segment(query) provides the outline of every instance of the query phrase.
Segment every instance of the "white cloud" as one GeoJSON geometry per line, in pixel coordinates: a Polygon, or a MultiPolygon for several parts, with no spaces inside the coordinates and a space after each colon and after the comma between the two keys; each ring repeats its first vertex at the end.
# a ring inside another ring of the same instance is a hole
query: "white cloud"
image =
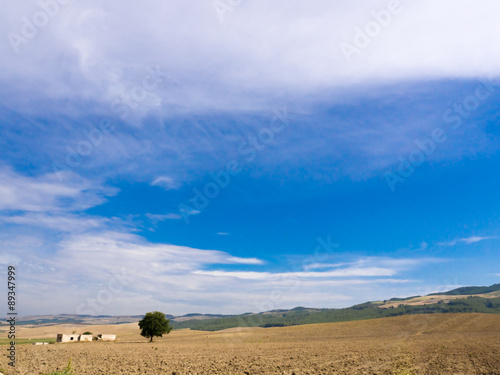
{"type": "Polygon", "coordinates": [[[167,176],[160,176],[155,179],[151,184],[151,185],[155,186],[159,186],[165,189],[165,190],[178,189],[181,185],[171,177],[167,176]]]}
{"type": "Polygon", "coordinates": [[[100,233],[88,233],[69,237],[59,243],[61,249],[57,254],[65,260],[73,260],[80,265],[93,264],[95,260],[91,254],[98,254],[102,262],[99,266],[105,269],[118,257],[122,257],[131,261],[130,266],[138,262],[144,265],[149,264],[156,265],[166,271],[174,272],[197,269],[200,265],[209,264],[261,264],[261,261],[255,258],[245,258],[229,256],[227,253],[215,250],[201,250],[182,246],[158,244],[149,244],[140,237],[131,233],[109,231],[100,233]]]}
{"type": "MultiPolygon", "coordinates": [[[[124,274],[128,282],[128,286],[114,296],[116,300],[112,306],[102,306],[102,308],[119,310],[127,297],[138,301],[145,295],[151,298],[162,290],[169,290],[168,298],[182,304],[188,305],[188,301],[203,298],[208,295],[217,296],[223,286],[218,282],[210,282],[207,277],[193,276],[192,271],[214,264],[239,265],[262,265],[262,261],[255,258],[244,258],[232,256],[225,252],[214,250],[204,250],[165,244],[151,244],[134,234],[119,232],[93,232],[69,235],[57,244],[57,251],[50,255],[36,247],[32,247],[24,251],[22,266],[25,272],[24,278],[25,288],[28,290],[24,309],[34,311],[49,310],[54,303],[57,309],[68,308],[74,313],[85,299],[82,294],[90,298],[94,297],[111,282],[116,284],[114,274],[124,274]],[[43,278],[44,282],[40,284],[39,279],[43,278]],[[38,299],[43,294],[44,300],[38,299]],[[53,288],[53,292],[47,293],[53,288]]],[[[229,290],[237,290],[237,285],[229,290]]]]}
{"type": "MultiPolygon", "coordinates": [[[[500,32],[495,16],[500,10],[500,4],[493,0],[483,0],[479,2],[445,0],[438,3],[427,0],[416,2],[402,1],[404,10],[349,63],[339,47],[341,43],[353,43],[357,27],[362,29],[374,18],[373,12],[388,8],[387,0],[339,2],[312,1],[305,4],[297,0],[270,3],[263,0],[240,5],[221,23],[211,2],[196,1],[196,12],[192,11],[193,4],[155,0],[141,6],[129,0],[117,4],[93,1],[70,3],[45,27],[16,54],[6,37],[0,47],[2,56],[0,78],[3,83],[18,82],[19,93],[37,82],[47,98],[79,98],[110,102],[123,94],[127,95],[142,79],[152,62],[160,64],[164,76],[173,75],[182,85],[165,84],[147,95],[148,104],[157,96],[170,104],[157,109],[150,105],[145,106],[167,116],[187,107],[203,111],[216,108],[253,110],[267,106],[259,93],[271,95],[293,87],[295,92],[319,91],[330,88],[342,88],[346,85],[459,77],[500,73],[500,52],[488,42],[499,38],[500,32]],[[68,72],[72,72],[72,80],[66,79],[68,72]]],[[[31,16],[38,10],[24,4],[13,3],[0,15],[2,36],[12,32],[21,33],[22,16],[31,16]]],[[[40,95],[32,90],[29,95],[40,95]]]]}
{"type": "Polygon", "coordinates": [[[73,173],[67,173],[65,183],[58,181],[56,174],[49,174],[35,177],[25,176],[11,170],[10,168],[2,167],[0,170],[0,179],[2,183],[0,186],[0,210],[15,210],[33,212],[57,212],[81,210],[98,205],[105,202],[105,197],[116,194],[117,189],[97,186],[73,173]]]}
{"type": "MultiPolygon", "coordinates": [[[[91,116],[118,119],[112,105],[131,97],[133,90],[140,86],[149,69],[158,65],[164,80],[139,103],[134,103],[126,120],[78,167],[89,174],[127,175],[168,190],[177,189],[237,156],[238,145],[249,131],[257,131],[268,124],[273,109],[287,105],[290,111],[300,115],[291,132],[280,133],[279,148],[265,150],[254,173],[288,177],[300,170],[316,179],[330,181],[346,176],[357,179],[369,177],[400,162],[398,158],[413,152],[415,139],[428,136],[436,126],[436,118],[424,102],[426,94],[418,87],[419,97],[412,109],[424,115],[392,118],[371,112],[369,120],[315,119],[317,106],[358,105],[378,96],[393,97],[415,82],[481,76],[491,73],[498,78],[500,70],[500,52],[489,44],[500,32],[494,15],[500,4],[492,0],[482,1],[482,6],[464,0],[436,2],[403,2],[405,9],[349,64],[338,46],[343,42],[352,42],[358,26],[362,28],[373,18],[372,12],[387,8],[387,0],[340,2],[311,1],[305,5],[297,0],[276,2],[254,1],[239,6],[221,23],[211,2],[196,2],[196,13],[188,3],[154,0],[145,5],[125,0],[120,5],[92,0],[68,4],[16,54],[5,37],[0,44],[0,80],[3,90],[0,99],[5,107],[30,119],[42,114],[50,125],[40,131],[41,140],[28,150],[64,163],[67,147],[75,148],[84,135],[60,123],[63,114],[82,124],[91,116]],[[136,125],[146,131],[139,133],[126,124],[136,125]],[[243,126],[235,126],[234,114],[243,126]],[[311,142],[296,142],[304,136],[311,142]],[[60,100],[70,104],[61,107],[60,100]]],[[[479,152],[494,152],[497,147],[479,128],[461,142],[446,142],[428,160],[452,159],[479,152]]],[[[31,17],[38,9],[38,5],[13,2],[0,15],[0,33],[21,32],[22,16],[31,17]]],[[[15,122],[10,136],[25,148],[30,141],[19,134],[18,128],[26,125],[15,122]]],[[[33,158],[40,168],[46,168],[51,163],[33,158]]],[[[446,103],[438,102],[439,121],[446,103]]],[[[415,95],[415,87],[411,86],[406,94],[415,95]]]]}
{"type": "Polygon", "coordinates": [[[390,278],[378,279],[367,278],[363,279],[353,279],[331,280],[322,280],[318,281],[314,280],[300,280],[301,285],[309,287],[336,287],[357,286],[375,284],[403,284],[414,283],[416,280],[408,279],[404,279],[390,278]]]}
{"type": "Polygon", "coordinates": [[[158,223],[159,221],[172,220],[178,220],[182,218],[180,215],[172,213],[166,214],[151,214],[149,213],[145,216],[154,224],[158,223]]]}
{"type": "Polygon", "coordinates": [[[5,265],[14,265],[18,264],[21,260],[18,256],[15,256],[11,254],[6,254],[8,253],[4,254],[0,254],[0,264],[5,265]]]}
{"type": "Polygon", "coordinates": [[[426,264],[446,261],[444,259],[436,258],[400,258],[374,257],[365,257],[357,260],[357,261],[349,263],[316,263],[304,265],[304,270],[317,269],[332,269],[345,266],[356,267],[388,267],[397,272],[407,269],[417,267],[426,264]]]}
{"type": "MultiPolygon", "coordinates": [[[[45,244],[56,250],[48,251],[42,247],[43,239],[34,237],[28,242],[28,238],[22,239],[19,267],[23,269],[23,287],[26,292],[22,305],[23,311],[34,313],[66,313],[118,314],[137,313],[151,309],[162,309],[170,313],[179,314],[194,311],[236,313],[294,307],[300,305],[323,307],[339,307],[377,297],[388,297],[381,292],[392,293],[391,287],[380,289],[380,285],[394,286],[411,284],[416,281],[394,277],[398,271],[394,269],[359,265],[368,263],[354,261],[344,268],[322,272],[265,272],[243,271],[238,267],[259,266],[265,264],[261,259],[235,257],[226,252],[214,250],[205,250],[166,244],[149,243],[137,235],[124,232],[92,230],[86,233],[64,235],[57,243],[45,244]],[[111,303],[96,303],[98,297],[103,300],[110,292],[111,303]],[[225,264],[230,270],[209,270],[219,264],[225,264]],[[127,284],[122,288],[120,283],[123,278],[127,284]],[[90,308],[90,301],[94,301],[96,308],[90,308]]],[[[393,264],[388,257],[382,261],[388,264],[393,264]]],[[[0,245],[11,247],[4,240],[0,245]]],[[[395,264],[400,265],[400,260],[395,260],[395,264]]]]}
{"type": "Polygon", "coordinates": [[[81,232],[85,232],[90,230],[101,229],[111,224],[112,220],[98,217],[91,217],[79,215],[61,213],[56,215],[37,212],[32,213],[27,213],[23,215],[5,216],[0,216],[0,222],[14,224],[24,226],[49,228],[58,231],[76,233],[81,232]]]}
{"type": "Polygon", "coordinates": [[[490,240],[498,238],[499,237],[493,236],[471,236],[471,237],[456,239],[451,241],[438,243],[439,246],[453,246],[460,243],[471,244],[479,242],[486,240],[490,240]]]}
{"type": "Polygon", "coordinates": [[[256,258],[244,258],[234,257],[230,257],[226,260],[230,263],[240,264],[257,265],[261,265],[265,263],[263,260],[256,258]]]}
{"type": "Polygon", "coordinates": [[[385,276],[392,276],[397,272],[390,269],[371,267],[362,268],[352,267],[343,269],[334,271],[316,272],[288,272],[280,273],[258,272],[230,271],[206,271],[200,270],[192,272],[195,274],[217,277],[224,277],[251,280],[260,280],[290,278],[317,278],[340,277],[362,277],[385,276]]]}
{"type": "Polygon", "coordinates": [[[307,271],[311,269],[317,269],[334,268],[350,265],[350,263],[313,263],[311,264],[305,264],[303,268],[307,271]]]}

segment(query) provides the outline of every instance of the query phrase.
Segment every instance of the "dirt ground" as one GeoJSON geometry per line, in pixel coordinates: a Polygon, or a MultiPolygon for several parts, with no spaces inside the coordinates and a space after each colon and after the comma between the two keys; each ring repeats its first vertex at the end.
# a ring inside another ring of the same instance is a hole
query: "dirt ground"
{"type": "MultiPolygon", "coordinates": [[[[163,338],[150,343],[140,336],[135,325],[113,326],[120,330],[118,343],[103,343],[99,342],[56,344],[42,346],[20,345],[17,349],[18,362],[15,371],[8,371],[7,375],[15,374],[32,375],[64,368],[70,358],[76,375],[85,374],[299,374],[486,374],[500,374],[500,316],[488,314],[437,314],[408,316],[353,322],[321,324],[279,328],[234,329],[216,332],[204,332],[184,330],[174,331],[163,338]]],[[[7,369],[6,357],[3,353],[0,359],[0,367],[7,369]]],[[[96,330],[104,327],[84,327],[96,334],[96,330]]]]}

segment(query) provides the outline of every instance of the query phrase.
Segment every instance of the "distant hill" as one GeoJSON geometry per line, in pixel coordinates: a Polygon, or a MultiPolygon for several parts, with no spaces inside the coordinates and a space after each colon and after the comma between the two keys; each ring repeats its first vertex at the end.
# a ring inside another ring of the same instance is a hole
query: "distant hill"
{"type": "Polygon", "coordinates": [[[441,293],[437,293],[429,294],[430,295],[473,295],[489,293],[493,292],[500,291],[500,284],[495,284],[493,285],[488,287],[484,286],[479,286],[463,287],[451,290],[451,291],[441,293]]]}
{"type": "MultiPolygon", "coordinates": [[[[247,313],[239,315],[225,315],[192,313],[181,316],[167,315],[174,329],[187,328],[197,330],[213,331],[237,327],[278,327],[307,324],[361,320],[412,314],[453,313],[487,313],[500,314],[500,283],[487,287],[463,287],[446,292],[430,294],[426,296],[416,296],[404,298],[393,298],[388,300],[367,302],[347,308],[337,309],[299,307],[288,310],[275,310],[258,313],[247,313]]],[[[142,319],[143,315],[119,316],[109,316],[105,315],[97,316],[63,314],[57,315],[19,317],[16,324],[39,326],[45,325],[68,324],[96,325],[134,323],[142,319]]],[[[4,319],[0,324],[0,328],[7,325],[4,319]]]]}
{"type": "Polygon", "coordinates": [[[291,310],[276,312],[269,312],[214,319],[198,320],[186,320],[182,322],[173,322],[173,327],[177,329],[188,328],[196,330],[213,331],[237,327],[279,327],[297,325],[362,320],[414,314],[449,313],[487,313],[500,314],[500,298],[487,298],[470,296],[466,298],[451,300],[447,303],[441,302],[430,304],[424,304],[415,306],[401,303],[396,307],[380,308],[380,302],[370,302],[341,309],[309,309],[291,310]]]}
{"type": "MultiPolygon", "coordinates": [[[[67,314],[62,314],[58,315],[51,315],[31,316],[17,317],[16,321],[18,325],[28,325],[39,326],[46,325],[44,326],[64,324],[100,325],[111,324],[122,324],[136,322],[142,319],[143,315],[117,316],[100,315],[98,316],[85,315],[67,314]]],[[[0,319],[0,326],[5,323],[5,318],[2,322],[0,319]]],[[[166,317],[173,317],[171,314],[166,317]]]]}
{"type": "Polygon", "coordinates": [[[415,314],[474,312],[500,314],[500,284],[496,284],[489,287],[470,287],[460,288],[447,292],[430,294],[424,297],[418,296],[403,298],[394,298],[384,301],[367,302],[343,309],[323,309],[299,307],[289,310],[276,310],[254,314],[245,314],[215,319],[174,321],[172,327],[211,331],[237,327],[276,327],[307,324],[349,321],[415,314]]]}
{"type": "MultiPolygon", "coordinates": [[[[134,323],[142,319],[144,315],[113,316],[105,315],[91,316],[93,315],[59,314],[61,315],[49,315],[31,316],[17,317],[16,320],[17,325],[44,326],[49,326],[63,324],[94,325],[112,325],[134,323]]],[[[232,315],[206,314],[192,313],[181,316],[177,316],[166,314],[166,318],[171,320],[171,322],[181,322],[187,320],[197,320],[221,318],[229,317],[232,315]]],[[[7,325],[6,318],[0,319],[0,327],[7,325]]]]}

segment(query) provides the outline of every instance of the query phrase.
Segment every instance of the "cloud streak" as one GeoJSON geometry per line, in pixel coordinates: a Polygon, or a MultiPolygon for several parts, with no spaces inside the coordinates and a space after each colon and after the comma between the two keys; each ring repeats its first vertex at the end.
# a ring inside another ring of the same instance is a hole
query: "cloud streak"
{"type": "Polygon", "coordinates": [[[29,212],[54,212],[82,210],[99,204],[105,202],[105,196],[115,195],[118,189],[99,187],[95,188],[91,183],[75,174],[70,174],[67,183],[60,183],[54,173],[36,177],[30,177],[19,174],[7,167],[0,168],[0,169],[0,179],[2,183],[0,187],[0,210],[26,211],[29,212]]]}
{"type": "Polygon", "coordinates": [[[438,243],[439,246],[454,246],[458,244],[466,244],[468,245],[480,242],[487,240],[497,239],[499,237],[493,236],[471,236],[471,237],[456,239],[451,241],[438,243]]]}
{"type": "MultiPolygon", "coordinates": [[[[437,4],[428,0],[417,3],[401,1],[404,11],[370,46],[361,57],[349,65],[338,47],[342,42],[352,41],[356,27],[363,27],[372,17],[372,13],[387,8],[387,1],[339,3],[314,1],[305,6],[296,0],[271,6],[262,0],[238,8],[224,23],[220,23],[211,3],[198,2],[194,13],[190,5],[172,2],[153,1],[139,7],[128,0],[117,6],[109,2],[71,2],[33,40],[16,54],[6,39],[1,45],[2,67],[0,78],[3,82],[21,77],[31,82],[38,81],[49,89],[48,97],[62,98],[70,93],[75,97],[90,97],[98,101],[111,101],[118,95],[131,89],[137,81],[129,72],[142,72],[151,61],[164,62],[163,69],[185,85],[183,90],[164,88],[173,108],[196,105],[197,110],[239,108],[247,111],[263,105],[254,92],[267,93],[292,87],[302,92],[330,87],[341,87],[353,82],[359,83],[445,77],[469,77],[476,72],[500,74],[499,53],[487,43],[499,35],[493,15],[500,9],[498,2],[485,0],[480,5],[463,0],[457,1],[446,0],[437,4]],[[74,74],[71,83],[61,78],[70,71],[74,74]],[[474,24],[474,28],[464,29],[463,24],[474,24]],[[468,48],[463,48],[462,40],[468,40],[468,48]],[[50,46],[52,54],[41,54],[50,46]],[[196,25],[187,31],[184,24],[196,25]],[[183,43],[166,42],[182,39],[183,43]],[[259,16],[259,28],[254,22],[259,16]],[[448,14],[445,18],[433,15],[448,14]],[[32,69],[26,69],[28,61],[32,69]]],[[[31,16],[35,10],[23,4],[12,4],[2,16],[2,35],[12,32],[21,33],[23,16],[31,16]]]]}

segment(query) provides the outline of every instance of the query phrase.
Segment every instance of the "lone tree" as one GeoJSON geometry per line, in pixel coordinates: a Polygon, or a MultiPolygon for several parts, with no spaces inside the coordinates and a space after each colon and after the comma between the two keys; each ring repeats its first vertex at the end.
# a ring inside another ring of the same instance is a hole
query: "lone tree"
{"type": "Polygon", "coordinates": [[[145,316],[138,324],[141,330],[141,335],[147,338],[150,338],[150,342],[152,342],[154,337],[162,337],[163,334],[167,334],[173,329],[169,324],[169,319],[166,319],[165,314],[156,310],[155,312],[148,312],[145,316]]]}

